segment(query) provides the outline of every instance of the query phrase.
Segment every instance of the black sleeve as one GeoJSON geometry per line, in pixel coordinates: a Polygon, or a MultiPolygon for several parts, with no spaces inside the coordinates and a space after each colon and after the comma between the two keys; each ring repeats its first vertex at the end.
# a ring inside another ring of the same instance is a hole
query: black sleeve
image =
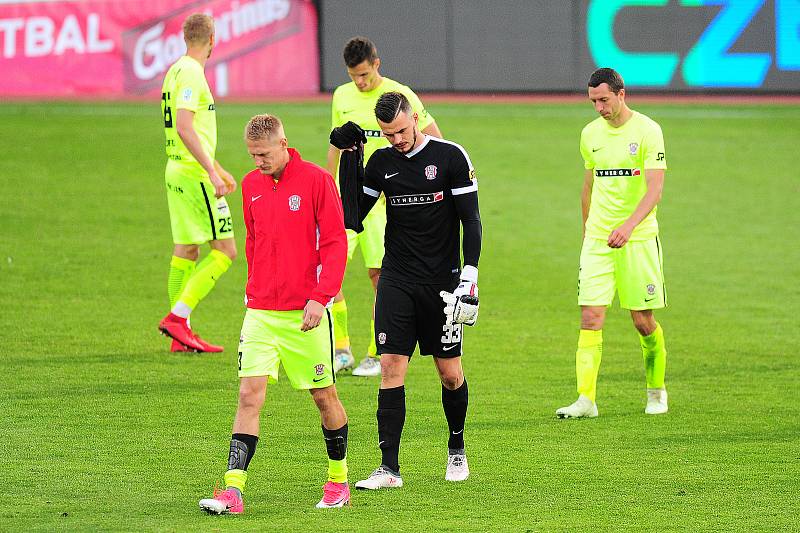
{"type": "Polygon", "coordinates": [[[364,178],[360,193],[358,197],[358,207],[360,219],[359,222],[360,229],[355,230],[359,232],[363,231],[363,226],[362,224],[364,219],[375,204],[380,196],[381,191],[380,186],[380,181],[375,178],[380,175],[376,170],[376,164],[377,158],[375,153],[368,162],[364,172],[364,178]]]}
{"type": "Polygon", "coordinates": [[[451,161],[451,175],[450,185],[457,213],[463,228],[463,240],[462,245],[463,249],[464,265],[470,265],[477,268],[480,254],[482,237],[482,226],[480,218],[477,189],[477,183],[473,166],[465,150],[460,145],[455,146],[459,149],[454,151],[451,161]]]}
{"type": "Polygon", "coordinates": [[[454,196],[454,200],[457,212],[463,228],[463,249],[464,265],[470,265],[477,268],[481,249],[482,233],[482,226],[480,217],[477,191],[454,196]]]}
{"type": "Polygon", "coordinates": [[[360,146],[354,150],[342,152],[340,157],[339,176],[339,188],[343,210],[345,227],[359,232],[363,231],[363,216],[360,208],[364,177],[363,160],[363,147],[360,146]]]}
{"type": "Polygon", "coordinates": [[[330,137],[331,144],[340,149],[344,150],[340,156],[339,173],[339,189],[342,202],[345,228],[359,232],[363,231],[363,220],[369,210],[362,210],[362,202],[364,174],[363,158],[364,154],[363,145],[366,141],[365,133],[359,126],[352,122],[347,122],[342,126],[334,128],[331,132],[330,137]]]}

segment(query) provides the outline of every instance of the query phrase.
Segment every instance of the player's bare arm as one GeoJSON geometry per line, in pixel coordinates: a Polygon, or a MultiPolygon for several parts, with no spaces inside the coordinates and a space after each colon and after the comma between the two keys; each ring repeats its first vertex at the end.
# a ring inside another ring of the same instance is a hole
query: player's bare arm
{"type": "Polygon", "coordinates": [[[647,186],[647,191],[637,206],[633,213],[622,225],[617,228],[609,235],[608,242],[609,247],[614,248],[620,248],[627,243],[634,229],[656,206],[660,200],[662,195],[665,173],[665,169],[645,169],[645,178],[647,186]]]}
{"type": "Polygon", "coordinates": [[[421,130],[423,134],[434,136],[438,138],[443,138],[442,134],[436,122],[435,121],[430,124],[421,130]]]}
{"type": "Polygon", "coordinates": [[[339,164],[340,150],[336,147],[330,144],[327,154],[327,158],[326,169],[332,176],[336,176],[337,169],[339,164]]]}
{"type": "Polygon", "coordinates": [[[581,200],[583,225],[582,223],[582,236],[585,236],[585,228],[588,217],[591,201],[591,196],[593,185],[593,169],[585,169],[584,178],[581,200]]]}
{"type": "Polygon", "coordinates": [[[210,180],[215,188],[215,196],[219,198],[225,195],[228,187],[225,182],[219,175],[215,167],[214,161],[209,156],[203,149],[200,139],[195,130],[193,125],[194,117],[194,112],[186,109],[177,109],[176,129],[179,136],[186,147],[189,151],[208,174],[210,180]]]}

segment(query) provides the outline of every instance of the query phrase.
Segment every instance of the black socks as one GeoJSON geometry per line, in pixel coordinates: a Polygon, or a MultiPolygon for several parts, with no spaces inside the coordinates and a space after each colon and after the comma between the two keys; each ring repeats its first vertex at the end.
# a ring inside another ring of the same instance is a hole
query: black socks
{"type": "Polygon", "coordinates": [[[468,403],[468,388],[466,378],[461,386],[454,390],[449,390],[442,386],[442,402],[449,429],[449,436],[448,447],[451,452],[463,453],[464,445],[464,440],[463,435],[468,403]]]}
{"type": "Polygon", "coordinates": [[[327,449],[329,459],[334,460],[340,460],[345,459],[347,450],[348,425],[346,422],[341,428],[333,430],[328,429],[322,426],[322,430],[327,449]]]}
{"type": "Polygon", "coordinates": [[[239,470],[247,470],[249,464],[254,454],[258,440],[258,436],[248,434],[234,433],[230,443],[230,449],[228,463],[228,470],[238,469],[239,470]]]}
{"type": "Polygon", "coordinates": [[[400,440],[404,424],[406,411],[405,404],[405,393],[404,386],[387,389],[380,389],[378,395],[378,407],[377,412],[379,447],[382,453],[382,464],[395,472],[399,473],[399,450],[400,440]]]}

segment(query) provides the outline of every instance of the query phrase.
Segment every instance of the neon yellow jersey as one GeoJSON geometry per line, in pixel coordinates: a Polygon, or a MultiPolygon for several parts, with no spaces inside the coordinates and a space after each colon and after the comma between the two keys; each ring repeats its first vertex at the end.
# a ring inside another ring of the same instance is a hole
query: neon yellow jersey
{"type": "Polygon", "coordinates": [[[194,112],[193,126],[204,150],[214,161],[217,138],[217,130],[214,99],[207,82],[202,65],[190,56],[184,56],[171,66],[165,77],[162,89],[162,109],[166,140],[165,146],[168,159],[173,162],[200,165],[186,147],[177,132],[177,109],[185,109],[194,112]]]}
{"type": "Polygon", "coordinates": [[[435,121],[432,115],[428,114],[419,98],[409,87],[383,76],[381,84],[373,90],[366,92],[360,92],[353,82],[341,85],[334,91],[332,101],[332,127],[338,127],[349,121],[356,123],[365,130],[367,138],[365,146],[364,160],[365,164],[374,152],[391,145],[383,136],[373,112],[378,99],[382,94],[393,91],[402,93],[409,101],[414,112],[418,113],[420,131],[435,121]]]}
{"type": "MultiPolygon", "coordinates": [[[[632,214],[647,191],[645,169],[667,169],[662,129],[656,122],[644,115],[634,111],[630,119],[619,128],[613,128],[604,118],[599,117],[584,128],[581,133],[580,150],[585,163],[585,168],[593,170],[594,178],[589,213],[585,228],[587,237],[605,239],[632,214]]],[[[630,240],[646,240],[659,234],[655,207],[633,231],[630,240]]]]}

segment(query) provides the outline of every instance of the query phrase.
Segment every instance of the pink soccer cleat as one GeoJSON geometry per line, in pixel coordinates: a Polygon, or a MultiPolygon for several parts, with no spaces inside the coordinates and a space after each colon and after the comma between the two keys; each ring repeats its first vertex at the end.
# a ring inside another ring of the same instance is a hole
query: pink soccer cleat
{"type": "Polygon", "coordinates": [[[201,348],[199,351],[203,352],[216,353],[220,353],[225,349],[221,346],[211,344],[200,338],[196,333],[192,332],[193,338],[196,342],[201,348]]]}
{"type": "Polygon", "coordinates": [[[244,510],[244,504],[242,499],[237,490],[233,489],[227,489],[223,491],[216,489],[214,491],[213,498],[200,500],[199,505],[200,509],[210,514],[242,514],[244,510]]]}
{"type": "Polygon", "coordinates": [[[188,348],[195,351],[204,351],[203,346],[195,338],[194,334],[189,327],[186,319],[170,313],[159,323],[159,330],[165,335],[170,337],[179,342],[188,348]]]}
{"type": "Polygon", "coordinates": [[[195,352],[195,349],[189,348],[178,341],[172,338],[171,348],[170,346],[170,352],[176,353],[189,352],[195,352]]]}
{"type": "Polygon", "coordinates": [[[341,483],[337,483],[329,480],[323,487],[323,498],[316,504],[316,508],[340,508],[346,505],[350,505],[350,490],[347,482],[341,483]]]}

